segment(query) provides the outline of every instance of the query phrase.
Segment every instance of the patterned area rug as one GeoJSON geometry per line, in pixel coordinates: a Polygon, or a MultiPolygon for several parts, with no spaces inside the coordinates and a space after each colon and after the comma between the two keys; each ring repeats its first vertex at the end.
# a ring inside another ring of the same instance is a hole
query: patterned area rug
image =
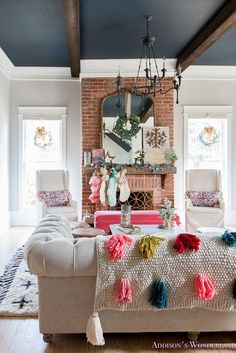
{"type": "Polygon", "coordinates": [[[3,274],[0,278],[0,316],[11,316],[34,317],[38,317],[38,293],[37,276],[31,274],[23,257],[24,246],[21,246],[16,252],[11,260],[6,266],[3,274]]]}

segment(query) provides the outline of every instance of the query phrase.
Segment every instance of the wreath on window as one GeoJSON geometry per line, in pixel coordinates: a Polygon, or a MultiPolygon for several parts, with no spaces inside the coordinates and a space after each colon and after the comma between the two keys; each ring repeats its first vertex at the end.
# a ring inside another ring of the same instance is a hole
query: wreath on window
{"type": "Polygon", "coordinates": [[[199,137],[200,141],[206,146],[208,146],[212,145],[218,141],[219,136],[216,130],[213,126],[207,126],[200,132],[199,137]]]}
{"type": "Polygon", "coordinates": [[[136,136],[138,132],[139,132],[141,128],[140,125],[140,121],[139,117],[138,117],[133,114],[130,115],[130,117],[127,117],[126,113],[118,118],[115,125],[113,129],[113,132],[117,134],[120,137],[125,140],[127,140],[131,141],[132,137],[136,136]],[[130,124],[130,128],[127,127],[128,123],[130,124]]]}
{"type": "Polygon", "coordinates": [[[34,137],[34,144],[41,149],[46,150],[46,148],[52,145],[52,136],[50,131],[47,132],[44,126],[40,127],[37,127],[36,130],[34,137]]]}

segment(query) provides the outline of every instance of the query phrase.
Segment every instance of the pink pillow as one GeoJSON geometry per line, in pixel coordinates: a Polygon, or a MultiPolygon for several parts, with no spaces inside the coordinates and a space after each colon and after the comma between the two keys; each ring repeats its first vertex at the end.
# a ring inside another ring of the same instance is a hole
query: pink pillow
{"type": "Polygon", "coordinates": [[[218,191],[207,192],[203,191],[188,191],[187,194],[187,196],[191,199],[193,206],[208,207],[219,207],[219,200],[221,196],[221,193],[218,191]]]}
{"type": "Polygon", "coordinates": [[[51,207],[66,206],[69,204],[69,193],[67,190],[63,190],[61,191],[39,191],[37,195],[39,200],[45,203],[47,207],[51,207]]]}

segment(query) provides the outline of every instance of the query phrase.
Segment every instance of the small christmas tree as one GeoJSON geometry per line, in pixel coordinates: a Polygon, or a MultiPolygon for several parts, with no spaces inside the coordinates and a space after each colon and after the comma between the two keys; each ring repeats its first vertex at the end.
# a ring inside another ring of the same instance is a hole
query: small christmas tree
{"type": "Polygon", "coordinates": [[[160,210],[160,215],[164,220],[169,221],[176,215],[175,210],[176,209],[172,207],[172,201],[165,198],[164,200],[164,204],[163,204],[161,209],[160,210]]]}
{"type": "Polygon", "coordinates": [[[178,160],[178,157],[175,150],[172,148],[167,148],[166,150],[165,148],[164,154],[166,161],[172,164],[173,165],[174,165],[176,160],[178,160]]]}

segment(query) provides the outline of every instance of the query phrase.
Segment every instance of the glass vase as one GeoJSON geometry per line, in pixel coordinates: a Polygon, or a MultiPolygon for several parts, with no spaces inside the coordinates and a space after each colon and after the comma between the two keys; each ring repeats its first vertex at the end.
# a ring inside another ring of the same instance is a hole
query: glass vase
{"type": "Polygon", "coordinates": [[[131,225],[131,206],[129,205],[121,205],[121,219],[120,223],[122,227],[130,227],[131,225]]]}

